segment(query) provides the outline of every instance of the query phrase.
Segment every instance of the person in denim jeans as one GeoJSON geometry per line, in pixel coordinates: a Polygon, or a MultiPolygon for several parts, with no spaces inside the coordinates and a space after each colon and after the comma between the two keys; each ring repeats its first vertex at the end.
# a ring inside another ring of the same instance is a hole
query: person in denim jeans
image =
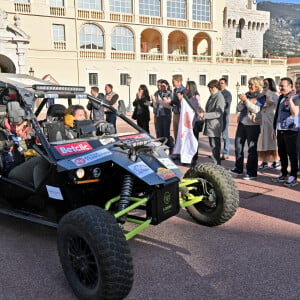
{"type": "Polygon", "coordinates": [[[276,133],[278,146],[278,150],[281,162],[281,173],[278,177],[273,179],[273,182],[282,183],[287,187],[291,187],[297,184],[298,159],[297,155],[297,144],[298,134],[297,121],[299,110],[298,96],[293,89],[293,81],[287,77],[282,78],[279,86],[281,94],[278,101],[274,118],[273,128],[276,133]],[[290,160],[290,176],[288,176],[288,163],[290,160]]]}
{"type": "Polygon", "coordinates": [[[239,95],[240,101],[237,108],[240,113],[238,125],[235,138],[235,154],[236,158],[235,167],[229,171],[234,175],[243,175],[244,153],[244,147],[246,140],[248,145],[248,156],[246,166],[246,173],[242,179],[250,180],[257,177],[258,159],[257,147],[257,143],[260,132],[260,125],[256,115],[260,110],[261,103],[259,102],[260,94],[263,85],[263,81],[259,77],[254,77],[249,79],[248,83],[249,91],[245,94],[239,95]]]}
{"type": "Polygon", "coordinates": [[[224,143],[223,153],[220,160],[224,160],[229,158],[230,142],[228,131],[230,112],[230,108],[232,100],[232,96],[230,92],[226,89],[227,87],[227,82],[226,78],[223,78],[219,79],[219,86],[225,100],[225,108],[223,116],[223,128],[222,135],[224,143]]]}

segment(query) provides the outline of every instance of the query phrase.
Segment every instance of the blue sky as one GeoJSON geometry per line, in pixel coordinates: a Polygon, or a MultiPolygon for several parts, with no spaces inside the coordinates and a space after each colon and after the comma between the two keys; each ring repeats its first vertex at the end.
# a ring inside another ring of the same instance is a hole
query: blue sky
{"type": "MultiPolygon", "coordinates": [[[[278,2],[287,3],[291,3],[300,4],[300,0],[269,0],[267,1],[274,2],[278,2]]],[[[260,2],[262,1],[257,1],[260,2]]]]}

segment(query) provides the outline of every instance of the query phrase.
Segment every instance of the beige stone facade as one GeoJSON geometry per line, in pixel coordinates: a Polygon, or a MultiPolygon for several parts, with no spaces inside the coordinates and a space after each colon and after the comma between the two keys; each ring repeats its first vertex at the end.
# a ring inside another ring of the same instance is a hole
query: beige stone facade
{"type": "Polygon", "coordinates": [[[287,76],[288,76],[295,82],[297,78],[300,78],[300,57],[294,57],[292,58],[288,58],[287,61],[287,76]]]}
{"type": "Polygon", "coordinates": [[[139,85],[144,82],[151,92],[155,92],[155,81],[163,77],[171,82],[172,74],[182,74],[184,79],[194,80],[197,84],[204,104],[208,97],[207,82],[228,75],[230,89],[235,99],[237,81],[241,85],[240,91],[247,90],[247,80],[253,76],[258,76],[278,78],[286,75],[286,59],[270,59],[262,58],[263,34],[269,25],[269,13],[256,10],[256,5],[249,1],[209,0],[202,2],[207,4],[206,11],[209,11],[209,20],[199,21],[193,19],[194,4],[199,2],[191,0],[184,1],[186,10],[186,18],[169,18],[167,6],[176,0],[160,0],[160,16],[140,15],[139,0],[131,0],[131,13],[110,12],[110,0],[101,0],[99,9],[88,9],[77,6],[80,1],[66,1],[44,0],[23,1],[1,0],[0,19],[0,65],[2,72],[28,73],[30,69],[34,71],[34,75],[40,78],[49,77],[61,84],[86,86],[88,92],[91,85],[98,85],[101,91],[106,83],[112,83],[115,91],[119,93],[121,99],[128,101],[129,93],[132,101],[139,85]],[[92,36],[97,37],[98,41],[89,43],[84,40],[92,36]],[[130,88],[126,83],[127,76],[131,77],[130,88]],[[118,44],[118,40],[124,41],[125,45],[118,44]],[[117,47],[113,46],[117,36],[117,47]]]}

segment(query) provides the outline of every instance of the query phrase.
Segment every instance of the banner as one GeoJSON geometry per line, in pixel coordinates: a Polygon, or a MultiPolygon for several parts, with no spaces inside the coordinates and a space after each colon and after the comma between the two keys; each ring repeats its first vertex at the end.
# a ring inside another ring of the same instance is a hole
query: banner
{"type": "Polygon", "coordinates": [[[198,149],[198,142],[196,138],[193,133],[193,127],[192,123],[195,113],[194,109],[191,106],[185,99],[182,99],[181,104],[181,109],[179,122],[177,138],[176,139],[176,143],[173,150],[173,154],[180,154],[181,163],[191,163],[193,157],[198,149]]]}

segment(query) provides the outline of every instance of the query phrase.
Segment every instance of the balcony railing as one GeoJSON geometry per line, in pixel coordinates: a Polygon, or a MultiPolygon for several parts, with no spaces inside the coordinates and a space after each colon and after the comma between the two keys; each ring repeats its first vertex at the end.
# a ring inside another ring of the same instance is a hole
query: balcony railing
{"type": "Polygon", "coordinates": [[[54,41],[53,44],[54,49],[59,50],[65,50],[66,48],[66,42],[64,41],[54,41]]]}
{"type": "Polygon", "coordinates": [[[157,17],[141,16],[139,17],[139,21],[141,24],[154,25],[161,25],[162,23],[162,18],[157,17]]]}
{"type": "Polygon", "coordinates": [[[238,57],[231,57],[217,56],[216,58],[216,62],[219,63],[238,64],[266,65],[286,65],[286,60],[285,58],[279,59],[258,58],[238,57]]]}
{"type": "Polygon", "coordinates": [[[99,51],[85,50],[81,50],[80,53],[80,58],[89,59],[104,59],[105,57],[105,52],[103,51],[99,51]]]}
{"type": "Polygon", "coordinates": [[[161,61],[163,59],[163,55],[160,53],[141,53],[141,60],[152,61],[161,61]]]}
{"type": "Polygon", "coordinates": [[[112,53],[111,51],[111,59],[118,60],[134,60],[135,58],[135,53],[129,52],[117,52],[113,51],[112,53]]]}
{"type": "Polygon", "coordinates": [[[16,2],[14,3],[15,11],[15,12],[26,13],[30,13],[31,11],[31,5],[30,3],[26,3],[16,2]]]}
{"type": "Polygon", "coordinates": [[[182,55],[172,54],[168,54],[168,61],[177,62],[187,62],[188,60],[188,55],[182,55]]]}
{"type": "Polygon", "coordinates": [[[103,11],[93,10],[89,10],[79,9],[77,10],[78,16],[79,18],[88,19],[93,19],[100,20],[104,19],[104,15],[103,11]]]}
{"type": "Polygon", "coordinates": [[[199,55],[193,55],[192,60],[193,58],[193,62],[207,62],[211,63],[212,62],[212,58],[211,56],[199,55]]]}
{"type": "Polygon", "coordinates": [[[110,21],[121,22],[131,23],[134,22],[134,16],[130,14],[122,14],[114,13],[110,13],[110,21]]]}
{"type": "Polygon", "coordinates": [[[176,27],[187,27],[189,26],[189,22],[188,20],[172,19],[167,19],[167,26],[176,27]]]}
{"type": "Polygon", "coordinates": [[[65,16],[65,8],[63,7],[57,7],[51,6],[50,9],[50,15],[59,16],[65,16]]]}
{"type": "Polygon", "coordinates": [[[211,22],[207,22],[193,21],[192,24],[192,28],[201,29],[212,29],[212,24],[211,22]]]}

